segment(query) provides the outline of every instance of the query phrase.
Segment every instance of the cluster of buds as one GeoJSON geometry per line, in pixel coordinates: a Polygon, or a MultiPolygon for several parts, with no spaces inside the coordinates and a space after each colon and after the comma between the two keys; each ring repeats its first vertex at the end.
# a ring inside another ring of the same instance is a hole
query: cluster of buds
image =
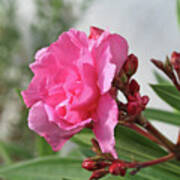
{"type": "Polygon", "coordinates": [[[141,113],[145,108],[149,100],[148,96],[143,96],[141,97],[139,93],[135,93],[134,96],[130,95],[128,97],[127,111],[129,115],[137,115],[141,113]]]}
{"type": "Polygon", "coordinates": [[[165,62],[165,63],[159,60],[153,59],[151,59],[152,63],[159,69],[166,74],[169,79],[170,79],[179,91],[180,91],[180,53],[174,52],[173,52],[170,59],[169,60],[168,56],[165,62]]]}
{"type": "Polygon", "coordinates": [[[89,171],[93,171],[93,172],[89,180],[96,180],[103,177],[109,173],[116,176],[125,176],[127,167],[126,168],[126,163],[124,161],[118,160],[108,161],[100,158],[95,160],[89,158],[85,160],[84,160],[82,164],[82,167],[87,170],[89,171]]]}
{"type": "Polygon", "coordinates": [[[107,153],[102,153],[102,152],[97,141],[94,139],[91,140],[92,144],[92,152],[93,150],[96,154],[96,156],[89,158],[85,159],[82,163],[82,167],[87,170],[90,171],[92,171],[92,174],[89,180],[96,180],[103,177],[108,174],[111,174],[117,176],[125,176],[127,167],[126,166],[126,162],[123,161],[118,159],[114,159],[112,155],[107,153]]]}
{"type": "MultiPolygon", "coordinates": [[[[145,108],[149,100],[150,99],[146,96],[141,96],[140,93],[140,87],[138,83],[135,79],[132,79],[132,76],[136,73],[138,66],[138,61],[137,57],[133,54],[132,54],[130,55],[129,55],[118,76],[115,79],[114,83],[114,87],[122,92],[125,96],[127,100],[127,104],[123,106],[123,111],[125,111],[128,115],[129,116],[136,116],[140,114],[145,108]]],[[[120,103],[120,107],[121,109],[123,104],[121,101],[120,103]]]]}

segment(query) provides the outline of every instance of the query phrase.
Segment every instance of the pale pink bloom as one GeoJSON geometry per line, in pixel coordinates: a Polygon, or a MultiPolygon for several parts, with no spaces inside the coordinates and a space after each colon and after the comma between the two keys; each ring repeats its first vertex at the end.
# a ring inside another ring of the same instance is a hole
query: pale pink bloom
{"type": "Polygon", "coordinates": [[[114,157],[117,157],[116,153],[114,149],[115,144],[114,133],[114,129],[118,121],[118,108],[116,102],[110,94],[111,84],[115,76],[121,68],[126,59],[128,48],[126,40],[118,34],[112,34],[108,31],[104,31],[94,27],[91,27],[91,34],[88,38],[84,32],[79,31],[72,29],[60,35],[59,39],[48,47],[41,49],[35,56],[35,62],[30,65],[30,67],[34,74],[34,76],[27,90],[23,91],[22,95],[26,104],[30,109],[28,119],[29,128],[45,138],[52,147],[55,152],[61,149],[65,142],[91,122],[93,122],[94,126],[93,131],[98,141],[103,152],[112,153],[114,157]]]}

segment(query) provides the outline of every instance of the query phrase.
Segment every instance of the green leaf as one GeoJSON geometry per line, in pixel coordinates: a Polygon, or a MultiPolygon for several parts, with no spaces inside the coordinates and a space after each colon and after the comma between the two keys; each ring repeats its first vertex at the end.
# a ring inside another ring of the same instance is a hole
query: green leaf
{"type": "Polygon", "coordinates": [[[32,160],[11,165],[8,166],[0,169],[0,177],[5,178],[5,180],[61,180],[66,179],[79,180],[83,180],[88,179],[91,173],[90,173],[82,168],[81,167],[81,160],[64,158],[59,158],[56,156],[50,156],[52,157],[39,158],[32,160]]]}
{"type": "Polygon", "coordinates": [[[159,73],[156,71],[153,72],[153,73],[156,79],[159,84],[170,84],[170,82],[159,73]]]}
{"type": "Polygon", "coordinates": [[[177,0],[177,20],[180,27],[180,0],[177,0]]]}
{"type": "Polygon", "coordinates": [[[37,135],[36,136],[36,148],[38,156],[45,156],[57,154],[57,152],[54,152],[51,147],[46,141],[44,138],[37,135]]]}
{"type": "Polygon", "coordinates": [[[91,140],[93,137],[92,133],[90,129],[84,129],[76,135],[71,138],[71,141],[80,146],[77,147],[79,147],[79,151],[86,157],[91,157],[95,155],[95,154],[91,149],[91,140]],[[86,142],[82,141],[81,137],[82,138],[86,138],[85,139],[86,142]],[[88,142],[89,144],[86,143],[88,142]]]}
{"type": "Polygon", "coordinates": [[[0,153],[1,151],[0,155],[3,159],[3,160],[6,165],[10,163],[14,160],[27,159],[32,158],[32,155],[28,150],[21,146],[16,144],[12,144],[12,143],[10,144],[0,141],[0,153]]]}
{"type": "Polygon", "coordinates": [[[166,111],[152,108],[147,108],[144,112],[145,117],[151,120],[156,120],[167,123],[172,124],[178,126],[180,126],[180,114],[173,112],[166,111]]]}
{"type": "MultiPolygon", "coordinates": [[[[116,149],[120,158],[126,160],[131,161],[135,160],[140,161],[147,161],[155,159],[159,157],[161,157],[167,154],[167,152],[165,151],[155,143],[144,137],[138,134],[134,131],[122,126],[118,125],[115,130],[116,144],[116,149]]],[[[158,165],[142,169],[138,174],[134,176],[128,175],[124,178],[120,177],[106,177],[101,180],[109,180],[117,179],[132,180],[170,180],[168,179],[178,180],[180,175],[180,163],[176,161],[170,161],[172,162],[168,162],[158,165]]],[[[91,147],[90,139],[93,137],[92,133],[80,133],[75,136],[73,140],[75,139],[76,143],[80,146],[87,147],[91,147]]]]}
{"type": "Polygon", "coordinates": [[[160,84],[156,84],[158,85],[150,85],[152,88],[156,93],[159,97],[167,103],[174,108],[178,110],[180,110],[180,92],[172,85],[160,84]]]}
{"type": "Polygon", "coordinates": [[[6,148],[3,143],[0,142],[0,156],[3,160],[4,164],[6,164],[6,165],[11,163],[12,161],[10,156],[6,149],[6,148]]]}

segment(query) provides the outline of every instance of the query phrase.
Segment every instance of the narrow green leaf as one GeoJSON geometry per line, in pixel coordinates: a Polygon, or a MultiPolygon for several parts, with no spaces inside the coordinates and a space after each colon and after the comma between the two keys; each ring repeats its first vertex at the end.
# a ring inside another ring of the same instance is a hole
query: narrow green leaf
{"type": "Polygon", "coordinates": [[[178,110],[180,110],[180,92],[172,85],[160,84],[156,84],[158,85],[150,85],[152,88],[156,93],[159,97],[167,103],[174,108],[178,110]]]}
{"type": "Polygon", "coordinates": [[[153,73],[156,79],[159,84],[170,84],[170,82],[159,73],[156,71],[153,72],[153,73]]]}
{"type": "Polygon", "coordinates": [[[2,158],[5,165],[10,164],[12,161],[10,156],[6,149],[6,148],[0,141],[0,157],[2,158]]]}
{"type": "Polygon", "coordinates": [[[177,0],[177,20],[180,27],[180,0],[177,0]]]}
{"type": "Polygon", "coordinates": [[[144,112],[145,117],[151,120],[156,120],[167,123],[172,124],[178,126],[180,126],[180,114],[173,112],[166,111],[152,108],[147,108],[144,112]]]}
{"type": "Polygon", "coordinates": [[[21,146],[16,144],[12,144],[12,143],[10,144],[0,141],[0,153],[1,151],[0,155],[3,159],[5,164],[7,165],[8,164],[15,160],[20,160],[32,158],[32,155],[28,150],[21,146]]]}
{"type": "Polygon", "coordinates": [[[66,179],[79,180],[83,180],[88,179],[91,173],[90,173],[82,168],[81,167],[81,160],[74,159],[60,158],[56,157],[58,156],[52,156],[50,157],[40,158],[24,162],[19,163],[5,167],[0,169],[0,177],[4,178],[7,180],[61,180],[66,179]]]}

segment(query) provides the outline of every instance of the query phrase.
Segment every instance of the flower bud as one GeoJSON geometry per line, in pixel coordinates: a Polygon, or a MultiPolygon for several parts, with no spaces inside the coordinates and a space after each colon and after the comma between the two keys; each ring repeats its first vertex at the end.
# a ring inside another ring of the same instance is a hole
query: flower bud
{"type": "Polygon", "coordinates": [[[138,59],[137,58],[134,54],[130,54],[127,59],[123,67],[124,70],[128,77],[132,76],[137,70],[138,66],[138,59]]]}
{"type": "Polygon", "coordinates": [[[174,69],[180,71],[180,53],[174,52],[173,51],[171,58],[171,64],[173,65],[174,69]]]}
{"type": "Polygon", "coordinates": [[[93,26],[90,27],[90,32],[89,39],[96,39],[94,40],[98,39],[98,37],[105,31],[101,29],[93,26]]]}
{"type": "Polygon", "coordinates": [[[145,107],[149,101],[149,97],[147,96],[143,96],[142,98],[141,96],[142,104],[144,107],[145,107]]]}
{"type": "Polygon", "coordinates": [[[101,150],[99,145],[96,139],[92,138],[91,141],[93,146],[92,147],[93,152],[95,152],[97,154],[101,154],[101,150]]]}
{"type": "Polygon", "coordinates": [[[109,173],[109,171],[104,169],[99,169],[95,171],[94,171],[91,176],[89,180],[96,180],[102,177],[103,177],[109,173]]]}
{"type": "Polygon", "coordinates": [[[167,57],[164,65],[164,69],[167,75],[168,74],[172,74],[173,72],[173,67],[168,57],[167,57]]]}
{"type": "Polygon", "coordinates": [[[150,97],[146,96],[141,97],[139,93],[140,92],[138,92],[133,95],[135,96],[130,95],[129,97],[128,95],[128,99],[127,110],[128,114],[133,115],[137,115],[141,113],[141,111],[143,111],[149,100],[149,98],[150,97]]]}
{"type": "Polygon", "coordinates": [[[125,176],[126,172],[126,164],[124,162],[116,161],[114,162],[113,162],[111,166],[109,167],[109,171],[112,175],[119,176],[117,175],[125,176]]]}
{"type": "Polygon", "coordinates": [[[82,166],[83,168],[89,171],[92,171],[97,169],[98,167],[97,162],[90,159],[87,159],[83,161],[82,166]]]}
{"type": "Polygon", "coordinates": [[[127,110],[128,114],[132,115],[136,115],[140,113],[142,109],[141,108],[138,103],[139,102],[129,102],[127,108],[127,110]]]}
{"type": "Polygon", "coordinates": [[[159,61],[161,60],[151,59],[151,62],[157,67],[162,70],[164,69],[164,65],[163,62],[159,61]]]}
{"type": "Polygon", "coordinates": [[[140,88],[140,87],[136,80],[133,79],[130,83],[129,87],[131,94],[136,94],[134,93],[139,92],[140,88]]]}

